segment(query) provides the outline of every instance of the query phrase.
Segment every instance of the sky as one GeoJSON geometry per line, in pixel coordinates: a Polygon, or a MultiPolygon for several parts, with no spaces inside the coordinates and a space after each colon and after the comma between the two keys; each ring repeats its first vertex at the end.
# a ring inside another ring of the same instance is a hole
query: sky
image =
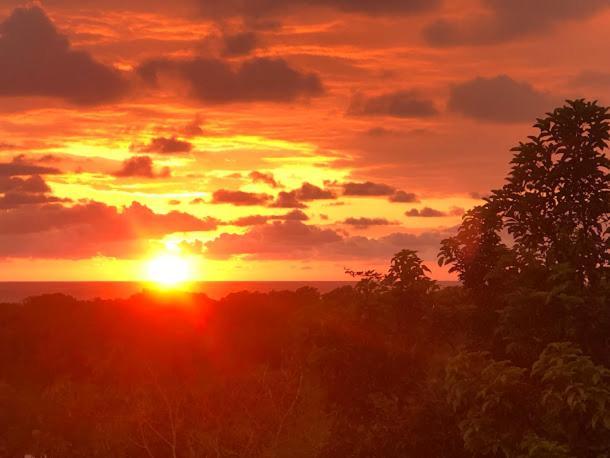
{"type": "Polygon", "coordinates": [[[0,0],[0,280],[142,280],[145,261],[165,253],[179,253],[196,267],[197,280],[342,280],[346,269],[384,269],[393,254],[404,248],[417,250],[438,280],[453,278],[435,263],[440,241],[454,233],[464,211],[476,205],[492,189],[500,187],[508,171],[512,148],[532,134],[535,119],[570,98],[610,99],[610,65],[606,31],[610,29],[610,2],[604,0],[319,0],[47,0],[33,3],[0,0]]]}

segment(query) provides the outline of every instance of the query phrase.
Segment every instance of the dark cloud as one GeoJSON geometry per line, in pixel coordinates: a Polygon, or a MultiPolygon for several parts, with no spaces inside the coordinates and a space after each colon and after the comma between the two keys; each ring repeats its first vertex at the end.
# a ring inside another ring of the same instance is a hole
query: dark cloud
{"type": "Polygon", "coordinates": [[[347,196],[388,196],[394,194],[395,190],[394,188],[388,185],[368,181],[361,183],[354,182],[344,183],[343,186],[343,194],[347,196]]]}
{"type": "Polygon", "coordinates": [[[301,210],[297,209],[295,209],[282,216],[280,219],[296,221],[305,221],[309,220],[309,216],[301,210]]]}
{"type": "Polygon", "coordinates": [[[348,110],[348,115],[359,116],[387,116],[403,118],[426,117],[436,115],[438,112],[432,100],[426,98],[414,91],[399,91],[368,97],[361,95],[357,95],[353,97],[348,110]]]}
{"type": "Polygon", "coordinates": [[[278,221],[268,224],[253,227],[244,234],[223,234],[206,244],[207,250],[207,256],[214,258],[227,258],[233,255],[244,254],[271,259],[278,256],[285,257],[298,256],[298,252],[310,251],[317,246],[340,241],[342,237],[332,230],[306,225],[299,221],[288,220],[290,221],[278,221]]]}
{"type": "Polygon", "coordinates": [[[33,175],[40,175],[57,174],[61,173],[58,169],[54,168],[35,165],[25,161],[19,157],[18,157],[9,163],[0,163],[0,177],[24,176],[33,175]]]}
{"type": "Polygon", "coordinates": [[[330,190],[323,189],[317,186],[305,181],[299,189],[295,190],[297,198],[302,201],[325,200],[332,199],[336,199],[337,196],[330,190]]]}
{"type": "Polygon", "coordinates": [[[0,193],[12,192],[33,193],[46,193],[51,191],[50,187],[47,184],[38,174],[27,178],[13,177],[0,176],[0,193]]]}
{"type": "Polygon", "coordinates": [[[70,199],[59,198],[55,196],[44,193],[37,193],[18,191],[9,191],[0,196],[0,209],[14,209],[21,206],[61,202],[70,202],[70,199]]]}
{"type": "Polygon", "coordinates": [[[437,210],[429,207],[425,207],[420,210],[414,208],[406,212],[405,215],[409,217],[444,217],[449,215],[443,211],[437,210]]]}
{"type": "Polygon", "coordinates": [[[372,226],[380,226],[397,224],[384,218],[379,218],[357,217],[349,217],[343,221],[343,224],[349,225],[361,229],[365,229],[372,226]]]}
{"type": "Polygon", "coordinates": [[[88,202],[69,207],[60,205],[49,205],[28,209],[19,209],[0,214],[0,234],[27,233],[38,233],[54,229],[60,229],[68,226],[91,225],[98,228],[99,232],[106,232],[122,237],[156,237],[175,232],[206,231],[216,229],[217,221],[212,218],[200,219],[190,214],[173,211],[167,214],[156,214],[149,208],[139,203],[135,202],[122,210],[97,202],[88,202]]]}
{"type": "Polygon", "coordinates": [[[269,206],[277,208],[306,208],[307,206],[299,200],[297,192],[295,191],[286,192],[282,191],[278,195],[275,201],[269,206]]]}
{"type": "Polygon", "coordinates": [[[394,130],[379,126],[378,126],[371,128],[366,131],[365,134],[372,137],[387,137],[392,136],[397,134],[398,132],[394,130]]]}
{"type": "MultiPolygon", "coordinates": [[[[22,168],[14,175],[9,172],[6,176],[0,173],[0,209],[11,209],[26,205],[31,205],[58,202],[68,202],[70,199],[62,199],[51,195],[51,189],[45,181],[40,175],[34,175],[27,177],[22,176],[24,171],[32,171],[22,168]]],[[[22,157],[16,157],[11,165],[19,165],[23,167],[27,166],[22,157]]]]}
{"type": "Polygon", "coordinates": [[[272,173],[265,173],[257,171],[253,171],[248,175],[254,183],[261,182],[266,184],[273,188],[281,187],[280,185],[275,179],[272,173]]]}
{"type": "Polygon", "coordinates": [[[547,95],[533,88],[529,83],[516,81],[506,75],[502,75],[490,78],[479,77],[456,85],[451,88],[448,109],[474,119],[495,122],[513,122],[530,121],[544,114],[552,105],[552,99],[547,95]]]}
{"type": "Polygon", "coordinates": [[[272,196],[265,194],[220,189],[214,192],[211,203],[218,204],[229,204],[237,206],[245,206],[266,205],[272,198],[272,196]]]}
{"type": "Polygon", "coordinates": [[[147,145],[132,145],[131,150],[145,153],[168,154],[179,154],[191,152],[194,146],[188,141],[178,139],[175,135],[172,137],[161,137],[153,138],[147,145]]]}
{"type": "Polygon", "coordinates": [[[90,202],[69,207],[57,204],[21,206],[0,213],[0,257],[27,257],[80,259],[99,255],[126,258],[136,255],[141,255],[149,239],[162,237],[171,233],[215,230],[218,222],[212,218],[198,218],[189,214],[173,211],[166,214],[157,214],[145,206],[135,202],[122,210],[97,202],[90,202]]]}
{"type": "Polygon", "coordinates": [[[245,234],[223,234],[205,244],[207,249],[206,256],[213,258],[225,259],[234,256],[245,255],[253,259],[322,259],[329,260],[352,259],[381,259],[389,257],[404,248],[414,249],[420,252],[425,259],[434,259],[441,240],[450,236],[453,232],[430,232],[419,234],[396,233],[376,239],[359,236],[347,237],[333,230],[305,224],[298,221],[277,221],[272,223],[252,227],[245,234]]]}
{"type": "Polygon", "coordinates": [[[230,225],[242,227],[253,226],[257,225],[266,224],[272,217],[268,215],[248,215],[250,216],[241,217],[226,224],[230,225]]]}
{"type": "Polygon", "coordinates": [[[253,226],[265,224],[271,221],[307,221],[309,218],[304,212],[298,209],[296,209],[282,215],[252,215],[239,218],[226,224],[240,227],[253,226]]]}
{"type": "Polygon", "coordinates": [[[59,98],[78,105],[93,105],[116,101],[126,94],[129,85],[118,71],[93,59],[88,53],[72,49],[67,38],[59,32],[41,8],[34,6],[25,8],[17,8],[0,25],[0,96],[42,96],[59,98]]]}
{"type": "Polygon", "coordinates": [[[382,15],[386,14],[399,15],[413,14],[432,10],[438,7],[440,0],[264,0],[260,1],[240,0],[200,0],[202,15],[216,19],[221,19],[237,17],[243,17],[251,20],[284,14],[290,14],[302,11],[303,7],[315,8],[328,8],[346,12],[373,15],[382,15]]]}
{"type": "Polygon", "coordinates": [[[399,190],[389,197],[389,202],[402,203],[414,203],[419,201],[417,195],[413,193],[409,193],[401,190],[399,190]]]}
{"type": "Polygon", "coordinates": [[[583,87],[589,88],[602,89],[606,90],[610,89],[610,72],[599,71],[595,70],[585,70],[582,71],[570,80],[570,85],[573,86],[582,88],[583,87]]]}
{"type": "Polygon", "coordinates": [[[157,85],[161,74],[172,75],[186,81],[190,87],[191,96],[200,102],[219,103],[264,101],[271,102],[290,102],[302,97],[312,97],[320,95],[325,91],[317,74],[301,72],[291,67],[285,60],[278,58],[252,58],[234,66],[224,60],[212,58],[195,58],[182,60],[161,59],[148,61],[138,68],[138,72],[142,78],[150,84],[157,85]]]}
{"type": "Polygon", "coordinates": [[[182,129],[182,134],[188,137],[196,137],[201,136],[205,133],[202,127],[203,121],[201,117],[198,114],[195,118],[182,129]]]}
{"type": "Polygon", "coordinates": [[[222,54],[228,57],[245,56],[250,54],[258,47],[259,43],[258,35],[254,32],[242,32],[234,34],[228,34],[223,36],[223,45],[222,54]]]}
{"type": "Polygon", "coordinates": [[[424,36],[429,43],[438,46],[477,45],[496,44],[527,36],[545,34],[563,22],[581,20],[592,16],[599,11],[609,6],[607,0],[538,0],[533,2],[529,0],[483,0],[483,4],[486,8],[486,12],[481,14],[472,14],[461,20],[438,20],[429,25],[424,31],[424,36]]]}
{"type": "Polygon", "coordinates": [[[120,169],[113,174],[115,177],[131,177],[154,178],[165,178],[170,176],[170,171],[169,167],[162,168],[159,172],[155,172],[152,159],[147,156],[135,156],[124,161],[120,169]]]}

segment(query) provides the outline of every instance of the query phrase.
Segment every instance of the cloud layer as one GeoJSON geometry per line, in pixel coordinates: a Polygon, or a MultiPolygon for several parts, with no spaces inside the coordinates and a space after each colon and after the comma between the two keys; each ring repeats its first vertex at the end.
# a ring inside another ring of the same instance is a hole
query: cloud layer
{"type": "Polygon", "coordinates": [[[16,8],[9,17],[0,24],[0,96],[42,96],[59,98],[77,105],[94,105],[113,102],[124,96],[128,89],[128,83],[120,73],[112,67],[98,62],[88,53],[72,49],[67,38],[60,33],[41,8],[37,7],[16,8]]]}
{"type": "Polygon", "coordinates": [[[451,90],[448,105],[449,109],[468,117],[484,121],[501,122],[521,122],[535,119],[542,115],[552,107],[552,100],[548,95],[537,90],[526,82],[516,81],[505,74],[490,78],[480,77],[455,85],[451,90]]]}
{"type": "Polygon", "coordinates": [[[318,75],[299,71],[290,66],[284,59],[261,57],[247,60],[235,66],[219,58],[199,58],[178,60],[166,59],[158,59],[145,62],[138,69],[139,75],[149,84],[158,85],[163,75],[178,78],[189,85],[191,96],[197,101],[211,103],[250,102],[256,101],[277,102],[290,102],[300,98],[307,98],[322,95],[324,91],[322,83],[318,75]]]}

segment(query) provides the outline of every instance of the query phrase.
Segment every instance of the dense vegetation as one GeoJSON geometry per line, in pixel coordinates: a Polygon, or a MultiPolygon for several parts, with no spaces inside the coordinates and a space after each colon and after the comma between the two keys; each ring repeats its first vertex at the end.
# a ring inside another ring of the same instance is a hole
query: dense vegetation
{"type": "Polygon", "coordinates": [[[456,236],[442,242],[438,261],[457,273],[463,286],[439,289],[414,251],[404,250],[394,257],[387,272],[351,272],[360,282],[322,295],[309,287],[292,292],[232,294],[217,302],[202,295],[138,295],[126,300],[81,302],[59,295],[30,298],[23,303],[0,306],[0,456],[95,457],[205,457],[210,456],[355,457],[610,457],[610,202],[609,161],[604,153],[609,136],[608,111],[594,102],[572,101],[535,123],[539,133],[517,147],[505,187],[492,192],[483,205],[468,212],[456,236]]]}

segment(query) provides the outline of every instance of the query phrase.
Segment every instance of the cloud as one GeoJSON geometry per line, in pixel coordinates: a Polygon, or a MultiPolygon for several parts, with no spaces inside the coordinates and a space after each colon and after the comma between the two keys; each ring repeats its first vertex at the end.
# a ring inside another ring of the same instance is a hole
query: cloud
{"type": "Polygon", "coordinates": [[[378,238],[371,238],[363,236],[353,236],[344,238],[340,243],[335,243],[324,247],[324,252],[317,255],[330,259],[361,259],[365,260],[374,259],[387,259],[399,251],[405,248],[415,250],[424,259],[435,259],[440,245],[440,241],[454,234],[452,231],[433,231],[417,234],[413,234],[400,232],[394,233],[378,238]]]}
{"type": "Polygon", "coordinates": [[[30,205],[57,202],[68,202],[70,199],[63,199],[50,195],[52,190],[41,176],[36,174],[25,173],[25,172],[44,171],[46,169],[27,164],[22,156],[17,156],[10,164],[0,164],[0,209],[10,209],[25,205],[30,205]]]}
{"type": "Polygon", "coordinates": [[[280,185],[275,179],[272,173],[265,173],[257,171],[253,171],[248,175],[254,183],[261,182],[266,184],[273,188],[279,187],[280,185]]]}
{"type": "Polygon", "coordinates": [[[432,10],[438,7],[440,0],[269,0],[259,1],[237,0],[200,0],[201,12],[204,16],[219,19],[239,17],[250,19],[266,18],[270,16],[300,12],[304,7],[309,8],[322,7],[345,12],[372,15],[403,15],[414,14],[432,10]]]}
{"type": "Polygon", "coordinates": [[[348,110],[348,114],[354,116],[385,116],[405,118],[428,117],[439,114],[432,100],[426,98],[414,91],[408,90],[404,90],[368,97],[364,96],[360,94],[353,97],[348,110]]]}
{"type": "Polygon", "coordinates": [[[20,191],[9,191],[0,196],[0,209],[13,209],[21,206],[60,202],[70,202],[70,199],[59,198],[55,196],[44,193],[36,193],[20,191]]]}
{"type": "Polygon", "coordinates": [[[306,208],[307,206],[304,202],[319,200],[337,199],[337,196],[332,191],[321,188],[305,181],[300,188],[287,192],[282,191],[278,195],[274,203],[270,205],[271,207],[282,208],[306,208]]]}
{"type": "Polygon", "coordinates": [[[337,196],[330,190],[323,189],[317,186],[307,182],[304,182],[299,189],[295,190],[297,198],[300,200],[305,201],[321,200],[336,199],[337,196]]]}
{"type": "Polygon", "coordinates": [[[278,195],[275,201],[269,206],[277,208],[306,208],[307,206],[299,200],[298,196],[296,191],[285,192],[283,191],[278,194],[278,195]]]}
{"type": "Polygon", "coordinates": [[[245,206],[266,205],[273,197],[267,194],[265,194],[221,189],[214,192],[211,203],[216,204],[229,204],[237,206],[245,206]]]}
{"type": "Polygon", "coordinates": [[[607,72],[595,70],[583,70],[570,80],[570,84],[571,86],[601,89],[606,89],[610,88],[610,72],[607,72]]]}
{"type": "Polygon", "coordinates": [[[98,227],[99,232],[107,231],[121,237],[153,237],[175,232],[206,231],[216,229],[217,221],[211,218],[200,219],[190,214],[175,211],[165,214],[156,214],[149,208],[139,203],[135,202],[121,210],[99,202],[90,202],[75,205],[70,207],[59,205],[48,205],[33,209],[9,211],[0,215],[0,234],[21,233],[38,233],[53,229],[59,229],[74,225],[87,224],[98,227]]]}
{"type": "Polygon", "coordinates": [[[47,184],[38,174],[27,178],[13,177],[0,176],[0,193],[12,192],[35,193],[46,193],[51,191],[50,187],[47,184]]]}
{"type": "Polygon", "coordinates": [[[552,106],[552,100],[548,95],[537,90],[528,83],[516,81],[506,75],[500,75],[492,78],[478,77],[456,85],[451,88],[448,106],[450,110],[468,117],[475,119],[493,122],[515,122],[530,121],[543,114],[552,106]]]}
{"type": "Polygon", "coordinates": [[[364,133],[368,136],[381,138],[382,137],[388,137],[393,136],[398,134],[397,130],[389,129],[384,127],[378,126],[369,129],[365,132],[364,133]]]}
{"type": "Polygon", "coordinates": [[[245,56],[250,54],[259,46],[259,39],[257,34],[253,32],[241,32],[234,34],[223,35],[223,47],[222,54],[228,57],[245,56]]]}
{"type": "Polygon", "coordinates": [[[178,139],[175,135],[172,137],[161,137],[153,138],[147,145],[132,145],[131,149],[138,152],[145,153],[168,154],[178,154],[192,152],[193,146],[190,142],[178,139]]]}
{"type": "Polygon", "coordinates": [[[136,202],[121,210],[96,201],[74,205],[70,207],[58,204],[20,206],[0,213],[0,257],[25,257],[79,259],[100,255],[124,258],[140,254],[150,239],[177,232],[210,231],[216,228],[218,222],[213,218],[198,218],[190,214],[174,211],[164,214],[157,214],[147,207],[136,202]]]}
{"type": "Polygon", "coordinates": [[[226,224],[241,227],[261,225],[274,220],[279,221],[283,220],[286,221],[290,220],[295,221],[306,221],[310,218],[305,213],[298,209],[296,209],[282,215],[252,215],[239,218],[226,224]]]}
{"type": "Polygon", "coordinates": [[[305,221],[309,220],[309,218],[307,214],[302,211],[298,209],[295,209],[279,218],[280,219],[296,221],[305,221]]]}
{"type": "Polygon", "coordinates": [[[124,161],[121,168],[112,175],[118,177],[132,177],[155,178],[165,178],[170,176],[170,171],[169,167],[163,167],[159,172],[155,172],[153,166],[153,162],[151,158],[147,156],[135,156],[124,161]]]}
{"type": "Polygon", "coordinates": [[[441,240],[453,233],[437,231],[418,234],[396,233],[376,239],[359,236],[347,237],[333,230],[305,224],[298,221],[276,221],[272,223],[252,227],[245,234],[223,234],[205,244],[207,250],[205,255],[211,258],[225,259],[235,256],[245,256],[251,259],[315,259],[330,260],[353,259],[381,259],[386,258],[404,248],[416,249],[427,259],[434,259],[441,240]]]}
{"type": "Polygon", "coordinates": [[[221,103],[262,101],[269,102],[289,102],[301,98],[307,98],[322,95],[324,91],[319,77],[313,73],[304,73],[292,68],[284,59],[263,57],[250,59],[233,66],[228,62],[215,58],[198,58],[178,60],[164,59],[150,60],[139,67],[138,72],[145,81],[153,85],[158,85],[163,74],[177,77],[189,84],[191,97],[201,102],[223,104],[221,103]]]}
{"type": "Polygon", "coordinates": [[[61,173],[59,169],[35,165],[27,162],[20,157],[15,157],[11,163],[0,163],[0,177],[28,176],[29,175],[40,175],[57,174],[61,173]]]}
{"type": "Polygon", "coordinates": [[[343,221],[343,224],[349,225],[361,229],[365,229],[372,226],[380,226],[391,225],[396,224],[384,218],[379,218],[357,217],[349,217],[343,221]]]}
{"type": "Polygon", "coordinates": [[[413,193],[409,193],[401,190],[399,190],[389,197],[389,202],[402,203],[412,203],[419,202],[417,195],[413,193]]]}
{"type": "Polygon", "coordinates": [[[349,182],[343,184],[343,194],[347,196],[388,196],[394,194],[395,190],[394,188],[388,185],[368,181],[363,183],[349,182]]]}
{"type": "Polygon", "coordinates": [[[607,0],[540,0],[533,2],[529,0],[483,0],[484,12],[477,14],[468,14],[465,19],[454,20],[440,19],[429,25],[424,31],[424,37],[431,44],[437,46],[486,45],[501,43],[528,36],[547,34],[551,30],[557,27],[563,22],[587,19],[608,6],[607,0]]]}
{"type": "Polygon", "coordinates": [[[342,237],[333,230],[319,228],[315,226],[306,225],[299,221],[288,220],[290,221],[278,221],[261,226],[254,226],[244,234],[223,234],[206,244],[207,250],[206,255],[213,258],[227,258],[234,255],[245,254],[266,258],[283,257],[293,257],[296,253],[309,251],[317,246],[340,241],[342,237]]]}
{"type": "Polygon", "coordinates": [[[272,217],[268,215],[251,215],[247,216],[241,217],[226,224],[241,227],[253,226],[257,225],[266,224],[272,217]]]}
{"type": "Polygon", "coordinates": [[[409,217],[444,217],[449,215],[443,211],[437,210],[429,207],[425,207],[420,210],[414,208],[406,212],[405,215],[409,217]]]}
{"type": "Polygon", "coordinates": [[[0,25],[0,96],[42,96],[59,98],[77,105],[94,105],[117,101],[127,93],[128,83],[118,71],[93,59],[89,53],[72,49],[67,38],[61,34],[40,7],[35,6],[24,8],[17,8],[0,25]]]}

